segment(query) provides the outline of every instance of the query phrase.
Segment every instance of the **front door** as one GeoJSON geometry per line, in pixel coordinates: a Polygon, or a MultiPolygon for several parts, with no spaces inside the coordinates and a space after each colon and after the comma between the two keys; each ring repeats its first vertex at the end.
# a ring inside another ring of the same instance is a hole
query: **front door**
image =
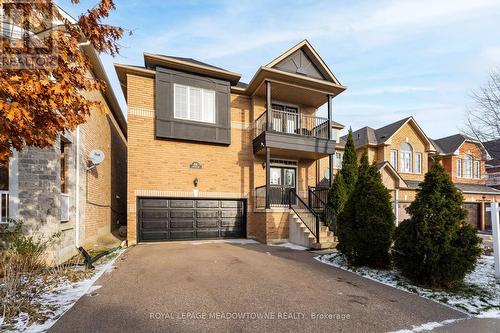
{"type": "Polygon", "coordinates": [[[270,167],[270,194],[271,204],[280,205],[286,205],[289,203],[290,193],[289,194],[290,189],[296,189],[296,168],[274,167],[270,167]]]}

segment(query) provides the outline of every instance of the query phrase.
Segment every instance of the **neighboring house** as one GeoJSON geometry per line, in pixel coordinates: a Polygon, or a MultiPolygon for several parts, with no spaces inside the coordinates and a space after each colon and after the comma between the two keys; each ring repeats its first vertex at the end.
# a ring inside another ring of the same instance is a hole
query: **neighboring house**
{"type": "Polygon", "coordinates": [[[60,233],[50,250],[48,260],[59,264],[77,253],[77,246],[91,248],[117,241],[111,233],[121,225],[126,225],[126,196],[127,156],[126,121],[111,86],[97,52],[89,45],[84,43],[80,47],[91,63],[93,70],[89,75],[105,82],[107,86],[105,92],[83,92],[89,99],[101,101],[105,111],[93,110],[86,123],[82,124],[72,133],[63,133],[53,147],[44,149],[28,147],[21,151],[14,151],[8,165],[0,166],[0,202],[1,222],[5,223],[10,219],[23,221],[28,230],[42,234],[46,237],[60,233]],[[96,149],[101,150],[105,156],[103,162],[95,166],[90,162],[89,153],[96,149]]]}
{"type": "MultiPolygon", "coordinates": [[[[424,176],[428,169],[429,155],[435,153],[435,148],[413,117],[408,117],[383,127],[376,129],[369,127],[364,127],[353,132],[353,138],[358,158],[366,148],[370,163],[376,163],[382,175],[382,180],[391,193],[397,224],[408,217],[406,209],[414,199],[419,183],[424,180],[424,176]]],[[[347,136],[342,136],[341,141],[346,142],[347,136]]]]}
{"type": "Polygon", "coordinates": [[[485,166],[486,176],[486,185],[500,190],[500,139],[490,141],[482,143],[488,152],[491,158],[487,161],[485,166]]]}
{"type": "Polygon", "coordinates": [[[116,70],[128,104],[128,243],[168,240],[248,237],[267,243],[286,241],[301,242],[293,239],[302,236],[308,245],[308,232],[299,231],[289,219],[288,202],[300,205],[301,218],[316,239],[315,243],[334,241],[326,227],[316,228],[311,219],[311,208],[308,204],[309,188],[315,187],[325,176],[319,172],[319,161],[326,156],[333,165],[337,142],[331,129],[331,99],[346,89],[340,83],[308,41],[303,41],[258,70],[248,84],[240,82],[240,74],[203,63],[194,59],[144,53],[145,67],[116,64],[116,70]],[[317,116],[317,109],[326,103],[329,107],[329,119],[317,116]]]}
{"type": "Polygon", "coordinates": [[[481,142],[462,134],[456,134],[451,136],[433,140],[438,151],[438,154],[442,156],[442,164],[456,186],[463,194],[465,203],[464,205],[468,212],[468,222],[479,230],[491,232],[491,221],[490,214],[486,212],[491,202],[500,199],[500,191],[486,185],[486,173],[485,168],[490,158],[489,154],[481,142]]]}
{"type": "MultiPolygon", "coordinates": [[[[370,162],[375,162],[382,173],[382,180],[391,193],[397,223],[409,217],[406,209],[414,199],[419,187],[432,163],[432,156],[441,154],[442,164],[456,186],[464,194],[465,206],[469,213],[468,222],[476,227],[481,231],[491,231],[491,226],[486,209],[491,201],[495,201],[500,192],[485,185],[485,165],[488,155],[481,143],[460,134],[432,141],[423,131],[413,117],[409,117],[377,129],[365,127],[353,132],[353,137],[358,157],[366,148],[370,162]]],[[[348,136],[343,136],[340,141],[344,143],[348,136]]]]}

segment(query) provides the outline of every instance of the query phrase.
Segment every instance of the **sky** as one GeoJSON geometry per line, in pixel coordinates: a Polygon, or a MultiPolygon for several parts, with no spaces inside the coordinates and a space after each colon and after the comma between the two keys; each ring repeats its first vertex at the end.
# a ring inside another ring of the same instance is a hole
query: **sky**
{"type": "MultiPolygon", "coordinates": [[[[467,110],[472,106],[471,93],[485,84],[491,71],[500,68],[500,0],[383,0],[361,1],[311,0],[204,0],[141,0],[115,0],[116,9],[105,22],[133,32],[132,36],[125,36],[121,41],[121,54],[115,58],[103,54],[102,59],[113,87],[126,114],[126,104],[112,63],[143,65],[143,52],[189,57],[242,74],[241,81],[248,82],[259,68],[272,60],[303,39],[308,39],[339,80],[348,89],[334,99],[334,120],[356,129],[366,126],[377,128],[408,116],[413,116],[429,137],[437,138],[455,134],[464,128],[467,110]]],[[[57,0],[58,4],[74,17],[95,4],[97,0],[82,0],[79,5],[71,5],[70,0],[57,0]]],[[[326,114],[323,107],[319,113],[326,114]]]]}

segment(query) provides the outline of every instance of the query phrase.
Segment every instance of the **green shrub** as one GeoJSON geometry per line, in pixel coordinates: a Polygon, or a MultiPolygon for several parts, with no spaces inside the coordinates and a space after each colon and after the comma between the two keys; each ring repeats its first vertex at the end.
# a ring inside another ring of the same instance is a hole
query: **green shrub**
{"type": "Polygon", "coordinates": [[[390,263],[389,251],[394,230],[394,215],[391,205],[389,192],[383,184],[379,170],[375,165],[369,165],[366,150],[361,159],[357,183],[339,219],[339,242],[337,249],[346,256],[350,265],[364,265],[374,267],[387,267],[390,263]]]}
{"type": "Polygon", "coordinates": [[[429,171],[425,176],[424,182],[420,184],[421,189],[417,194],[415,201],[408,208],[410,219],[403,221],[396,230],[394,250],[394,262],[404,275],[419,284],[434,287],[450,287],[457,283],[462,281],[466,274],[474,269],[477,260],[480,255],[480,240],[476,233],[475,229],[466,222],[467,212],[463,207],[463,196],[456,188],[437,158],[429,171]]]}

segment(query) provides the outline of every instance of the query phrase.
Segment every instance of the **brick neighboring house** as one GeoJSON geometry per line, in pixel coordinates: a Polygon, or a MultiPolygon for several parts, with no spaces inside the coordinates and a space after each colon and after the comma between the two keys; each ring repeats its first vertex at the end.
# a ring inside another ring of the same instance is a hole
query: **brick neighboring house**
{"type": "Polygon", "coordinates": [[[308,41],[304,40],[268,64],[259,68],[248,84],[240,82],[240,74],[203,63],[194,59],[144,53],[145,66],[115,65],[128,105],[128,244],[165,240],[249,237],[267,243],[288,241],[316,247],[332,245],[333,236],[326,226],[317,226],[311,212],[310,187],[315,187],[325,176],[320,171],[320,160],[327,157],[328,165],[332,165],[338,143],[331,129],[331,99],[346,89],[340,83],[308,41]],[[326,103],[329,107],[329,118],[317,117],[317,109],[326,103]],[[300,208],[298,217],[291,213],[287,206],[290,200],[300,208]]]}
{"type": "Polygon", "coordinates": [[[481,142],[462,134],[456,134],[451,136],[434,140],[435,145],[438,150],[438,154],[442,156],[442,163],[445,169],[457,187],[463,194],[465,202],[465,207],[468,211],[468,222],[472,225],[476,226],[479,231],[484,231],[491,232],[491,216],[486,211],[492,201],[497,201],[500,197],[500,191],[491,187],[487,186],[486,177],[486,165],[491,158],[488,152],[481,142]]]}
{"type": "MultiPolygon", "coordinates": [[[[435,140],[429,139],[412,116],[377,129],[365,127],[353,132],[353,137],[358,157],[366,148],[370,162],[377,162],[384,183],[391,193],[397,223],[409,217],[406,209],[414,199],[419,187],[432,162],[431,156],[438,154],[442,156],[442,164],[456,186],[464,194],[465,206],[469,213],[468,222],[482,231],[491,231],[491,224],[489,215],[484,213],[490,202],[500,198],[500,192],[487,186],[484,178],[486,162],[488,155],[482,144],[460,134],[435,140]]],[[[343,136],[341,140],[344,144],[348,136],[343,136]]]]}
{"type": "MultiPolygon", "coordinates": [[[[424,176],[428,169],[429,155],[434,154],[436,150],[432,143],[417,123],[413,117],[408,117],[377,129],[369,127],[364,127],[353,132],[353,138],[358,158],[366,148],[370,163],[376,163],[382,175],[382,180],[391,193],[396,219],[396,224],[408,217],[406,209],[414,199],[419,183],[424,180],[424,176]]],[[[341,142],[345,143],[347,135],[341,137],[341,142]]]]}
{"type": "Polygon", "coordinates": [[[490,155],[491,158],[487,161],[485,166],[486,176],[486,182],[487,186],[494,187],[492,188],[500,189],[500,139],[490,141],[482,143],[490,155]]]}
{"type": "Polygon", "coordinates": [[[52,148],[43,149],[28,147],[22,151],[14,151],[8,165],[0,167],[0,223],[6,223],[9,219],[22,220],[29,230],[49,236],[60,232],[59,237],[50,249],[48,260],[57,263],[63,262],[77,253],[77,246],[94,247],[118,241],[111,233],[122,224],[126,224],[126,190],[127,158],[126,121],[98,55],[92,47],[83,43],[80,49],[91,62],[93,69],[89,75],[105,82],[108,88],[103,92],[82,92],[90,99],[101,101],[106,111],[94,110],[85,124],[80,125],[74,132],[61,134],[59,139],[52,148]],[[94,149],[104,151],[105,157],[102,163],[94,167],[90,164],[89,154],[94,149]]]}

